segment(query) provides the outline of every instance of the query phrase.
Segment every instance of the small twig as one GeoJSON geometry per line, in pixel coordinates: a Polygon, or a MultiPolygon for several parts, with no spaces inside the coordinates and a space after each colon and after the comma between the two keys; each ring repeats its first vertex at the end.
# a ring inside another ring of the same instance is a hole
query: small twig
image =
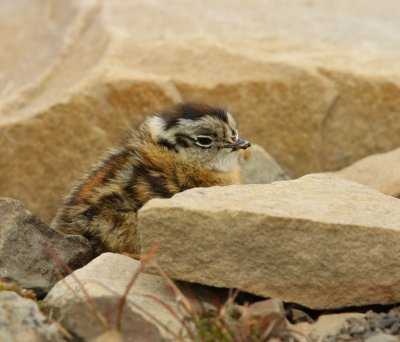
{"type": "Polygon", "coordinates": [[[271,333],[276,325],[278,321],[279,320],[275,319],[273,320],[272,320],[264,332],[261,337],[262,340],[267,340],[270,336],[271,333]]]}
{"type": "Polygon", "coordinates": [[[74,341],[74,337],[57,321],[50,317],[47,317],[47,318],[52,325],[53,323],[56,327],[65,338],[69,341],[74,341]]]}
{"type": "Polygon", "coordinates": [[[154,264],[159,274],[160,274],[167,284],[173,291],[174,292],[178,302],[183,304],[184,307],[187,313],[192,316],[196,316],[197,314],[190,303],[182,292],[175,284],[167,274],[160,266],[155,260],[154,264]]]}

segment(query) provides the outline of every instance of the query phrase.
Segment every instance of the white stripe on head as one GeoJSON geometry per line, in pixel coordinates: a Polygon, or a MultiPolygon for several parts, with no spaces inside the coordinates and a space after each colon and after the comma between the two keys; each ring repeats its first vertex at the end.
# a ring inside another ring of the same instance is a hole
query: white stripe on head
{"type": "Polygon", "coordinates": [[[163,118],[157,115],[152,116],[146,119],[146,123],[149,128],[150,133],[153,139],[156,140],[163,137],[165,130],[166,124],[163,118]]]}
{"type": "Polygon", "coordinates": [[[234,128],[235,130],[237,125],[235,120],[231,113],[227,112],[228,125],[233,128],[234,128]]]}

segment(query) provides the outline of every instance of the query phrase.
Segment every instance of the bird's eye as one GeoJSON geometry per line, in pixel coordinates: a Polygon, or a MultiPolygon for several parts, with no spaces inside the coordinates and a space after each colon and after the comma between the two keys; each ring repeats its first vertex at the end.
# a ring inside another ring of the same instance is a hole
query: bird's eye
{"type": "Polygon", "coordinates": [[[208,136],[198,136],[196,140],[196,144],[201,147],[210,147],[213,143],[213,139],[208,136]]]}

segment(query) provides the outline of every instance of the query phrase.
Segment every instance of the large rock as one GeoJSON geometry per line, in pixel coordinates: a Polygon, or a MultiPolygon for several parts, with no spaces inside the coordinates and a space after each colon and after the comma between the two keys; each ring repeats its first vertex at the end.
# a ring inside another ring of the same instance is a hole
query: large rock
{"type": "Polygon", "coordinates": [[[66,274],[66,270],[57,260],[57,258],[74,269],[82,266],[92,259],[92,251],[89,242],[83,237],[62,234],[52,229],[38,219],[18,201],[6,198],[0,198],[0,277],[15,280],[25,288],[33,289],[42,298],[59,279],[61,275],[66,274]]]}
{"type": "Polygon", "coordinates": [[[289,175],[285,172],[277,162],[260,146],[253,143],[250,149],[243,150],[240,156],[239,163],[244,184],[266,184],[281,180],[286,180],[290,179],[289,175]]]}
{"type": "Polygon", "coordinates": [[[400,198],[400,148],[399,148],[392,151],[367,157],[339,171],[332,173],[334,174],[347,179],[355,181],[377,190],[385,194],[400,198]]]}
{"type": "MultiPolygon", "coordinates": [[[[82,268],[74,272],[74,277],[70,275],[55,285],[46,297],[44,303],[55,312],[55,318],[67,329],[75,335],[86,340],[94,338],[102,332],[102,326],[96,318],[99,314],[103,316],[103,321],[111,323],[110,329],[116,329],[115,325],[119,302],[133,276],[139,267],[140,262],[124,255],[109,253],[104,253],[82,268]],[[82,286],[85,288],[86,293],[97,306],[97,316],[90,307],[82,286]]],[[[183,327],[178,321],[181,317],[179,309],[172,291],[166,285],[163,279],[159,276],[141,273],[128,294],[123,316],[121,333],[124,341],[161,341],[163,337],[173,337],[162,327],[165,326],[178,335],[183,327]],[[177,317],[173,316],[167,308],[177,313],[177,317]]]]}
{"type": "Polygon", "coordinates": [[[265,185],[248,185],[194,189],[180,193],[168,200],[153,199],[138,212],[139,224],[138,228],[144,253],[153,245],[160,243],[160,248],[155,258],[172,278],[221,287],[235,287],[259,295],[282,299],[316,309],[337,308],[347,306],[394,303],[400,301],[400,266],[396,257],[400,252],[400,201],[359,184],[338,177],[323,175],[311,175],[292,181],[283,181],[265,185]]]}
{"type": "Polygon", "coordinates": [[[8,291],[0,291],[0,341],[18,341],[41,342],[60,342],[65,341],[56,324],[50,324],[45,317],[40,311],[36,303],[32,300],[19,297],[16,293],[8,291]]]}
{"type": "Polygon", "coordinates": [[[167,4],[142,0],[131,2],[80,0],[63,1],[18,0],[5,2],[0,9],[0,36],[2,43],[2,56],[0,63],[0,193],[23,201],[46,222],[50,222],[61,199],[76,178],[109,146],[116,141],[123,131],[157,109],[181,100],[196,100],[225,105],[238,116],[242,134],[254,143],[262,145],[285,168],[297,176],[316,171],[339,169],[371,153],[387,151],[399,146],[400,140],[400,34],[400,5],[397,0],[317,1],[254,1],[250,4],[239,0],[214,2],[209,0],[187,5],[187,1],[179,0],[167,4]]]}
{"type": "MultiPolygon", "coordinates": [[[[58,321],[71,335],[76,337],[78,341],[88,341],[93,342],[104,339],[109,342],[118,342],[118,334],[121,342],[130,342],[162,342],[163,338],[156,326],[145,319],[146,315],[146,311],[139,313],[132,310],[128,305],[124,306],[122,313],[121,327],[120,331],[116,329],[115,324],[117,317],[118,307],[120,298],[114,294],[114,297],[98,296],[94,295],[90,303],[82,297],[80,302],[66,303],[62,307],[57,303],[51,302],[50,306],[50,310],[58,321]],[[91,305],[95,305],[94,311],[91,305]]],[[[103,286],[108,286],[104,281],[103,286]]],[[[69,291],[65,287],[64,290],[69,291]]],[[[121,292],[118,296],[122,296],[121,292]]]]}

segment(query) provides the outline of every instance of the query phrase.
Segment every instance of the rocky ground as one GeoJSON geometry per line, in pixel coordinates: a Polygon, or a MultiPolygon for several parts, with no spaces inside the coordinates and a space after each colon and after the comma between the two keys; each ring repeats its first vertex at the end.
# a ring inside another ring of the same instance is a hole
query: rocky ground
{"type": "MultiPolygon", "coordinates": [[[[53,231],[15,200],[0,198],[1,223],[0,228],[0,277],[15,280],[24,287],[34,290],[39,298],[45,297],[38,308],[32,295],[7,282],[0,283],[0,338],[6,340],[12,337],[48,341],[81,339],[113,341],[119,338],[126,341],[196,340],[186,331],[197,332],[208,342],[202,329],[210,330],[210,317],[229,326],[232,331],[249,331],[260,340],[293,341],[396,341],[400,335],[400,319],[395,304],[400,302],[398,265],[393,256],[399,254],[398,227],[400,209],[398,199],[373,189],[378,173],[370,187],[355,181],[360,165],[374,165],[370,173],[378,169],[373,161],[378,160],[384,169],[389,162],[394,167],[400,166],[399,151],[369,157],[345,169],[352,180],[345,179],[342,172],[313,174],[294,180],[288,180],[282,169],[258,146],[254,149],[256,157],[243,156],[241,166],[248,183],[263,183],[254,170],[269,170],[279,178],[271,184],[254,184],[188,190],[169,199],[151,201],[139,211],[139,230],[145,255],[156,244],[160,245],[143,274],[140,262],[128,256],[109,253],[103,254],[59,282],[60,277],[85,264],[92,258],[90,249],[83,238],[65,236],[53,231]],[[236,300],[214,287],[245,290],[236,300]],[[359,307],[352,312],[329,314],[328,310],[339,312],[350,307],[359,307]],[[267,338],[257,334],[258,328],[268,332],[267,338]],[[204,284],[205,288],[188,284],[204,284]],[[376,310],[376,304],[385,305],[376,310]],[[121,297],[126,304],[121,307],[121,297]]],[[[397,194],[396,180],[387,178],[386,188],[397,194]]]]}
{"type": "Polygon", "coordinates": [[[163,340],[200,341],[398,341],[400,337],[400,317],[397,306],[400,301],[400,147],[400,6],[397,0],[216,1],[188,2],[85,0],[58,1],[16,0],[0,4],[0,215],[0,341],[159,341],[163,340]],[[88,242],[82,237],[62,235],[47,226],[73,181],[129,128],[154,111],[185,99],[225,105],[237,116],[241,133],[254,144],[239,160],[245,184],[219,188],[193,189],[166,200],[152,200],[139,211],[139,232],[145,258],[140,261],[126,255],[106,253],[94,259],[88,242]]]}
{"type": "Polygon", "coordinates": [[[2,44],[0,84],[0,195],[21,200],[48,224],[71,183],[131,126],[136,124],[153,111],[182,100],[194,100],[225,105],[237,116],[242,135],[265,148],[293,178],[309,173],[341,169],[366,156],[396,149],[400,143],[400,121],[398,117],[400,105],[399,67],[400,48],[398,0],[334,0],[252,1],[250,5],[241,1],[204,1],[188,6],[185,0],[176,0],[168,4],[158,1],[73,0],[69,1],[9,0],[2,3],[0,14],[0,40],[2,44]],[[20,170],[30,170],[22,175],[20,170]]]}

